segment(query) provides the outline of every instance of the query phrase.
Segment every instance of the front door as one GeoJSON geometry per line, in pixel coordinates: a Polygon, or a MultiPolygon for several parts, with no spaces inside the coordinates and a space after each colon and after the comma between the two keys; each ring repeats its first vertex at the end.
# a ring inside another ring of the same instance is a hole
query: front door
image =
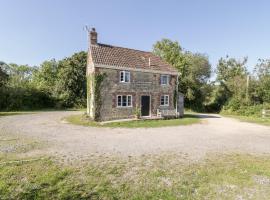
{"type": "Polygon", "coordinates": [[[150,96],[141,96],[141,116],[149,116],[150,114],[150,96]]]}

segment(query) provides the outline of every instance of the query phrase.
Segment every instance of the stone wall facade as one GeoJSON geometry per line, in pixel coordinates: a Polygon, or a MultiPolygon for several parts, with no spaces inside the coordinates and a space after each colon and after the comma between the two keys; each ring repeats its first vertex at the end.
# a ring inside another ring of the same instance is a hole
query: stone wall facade
{"type": "Polygon", "coordinates": [[[150,96],[150,116],[157,116],[157,109],[175,109],[174,101],[175,97],[175,91],[177,84],[177,75],[169,75],[169,85],[161,85],[160,79],[162,74],[156,73],[151,73],[139,71],[130,71],[130,79],[131,79],[129,83],[124,83],[120,82],[120,74],[121,70],[104,68],[95,68],[95,73],[105,73],[106,76],[102,83],[101,88],[102,103],[101,107],[100,112],[101,121],[105,121],[119,119],[132,118],[135,116],[135,112],[136,108],[141,108],[141,96],[146,95],[150,96]],[[117,107],[117,95],[132,95],[132,107],[117,107]],[[160,101],[161,95],[169,95],[169,106],[161,106],[160,101]]]}

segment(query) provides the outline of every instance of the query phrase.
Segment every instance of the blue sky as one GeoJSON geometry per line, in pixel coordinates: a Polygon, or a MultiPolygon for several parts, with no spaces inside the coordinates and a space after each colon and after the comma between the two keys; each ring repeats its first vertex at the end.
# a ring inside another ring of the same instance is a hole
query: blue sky
{"type": "Polygon", "coordinates": [[[207,54],[214,68],[219,58],[228,55],[238,58],[249,56],[248,65],[250,69],[254,66],[258,58],[270,58],[270,1],[236,0],[188,0],[184,1],[178,0],[148,0],[106,0],[67,0],[63,1],[57,0],[0,0],[0,60],[10,63],[37,65],[45,60],[54,58],[61,59],[78,51],[87,49],[87,42],[86,33],[83,29],[84,25],[94,26],[99,34],[98,38],[99,42],[126,47],[150,51],[154,43],[158,40],[165,38],[179,41],[182,47],[193,52],[198,52],[207,54]]]}

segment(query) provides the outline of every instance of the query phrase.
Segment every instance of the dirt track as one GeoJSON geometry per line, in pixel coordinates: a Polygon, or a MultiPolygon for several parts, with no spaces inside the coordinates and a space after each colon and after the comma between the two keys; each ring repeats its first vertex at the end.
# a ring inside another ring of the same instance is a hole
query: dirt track
{"type": "Polygon", "coordinates": [[[270,153],[270,127],[263,126],[249,123],[240,122],[236,120],[222,117],[218,115],[202,115],[204,118],[202,123],[188,126],[141,129],[99,128],[78,126],[64,123],[61,119],[66,116],[74,114],[79,114],[79,112],[68,111],[66,112],[42,112],[35,114],[9,116],[0,118],[0,131],[17,134],[24,136],[32,137],[45,142],[50,145],[44,151],[49,154],[80,158],[93,155],[108,155],[133,156],[147,154],[174,153],[180,153],[186,155],[191,158],[197,159],[208,153],[228,153],[232,152],[261,154],[266,153],[270,153]]]}

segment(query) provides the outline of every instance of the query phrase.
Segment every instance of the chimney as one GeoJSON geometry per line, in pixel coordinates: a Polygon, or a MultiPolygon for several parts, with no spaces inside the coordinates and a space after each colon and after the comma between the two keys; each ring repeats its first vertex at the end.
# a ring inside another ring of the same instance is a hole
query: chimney
{"type": "Polygon", "coordinates": [[[92,28],[91,32],[90,33],[90,37],[91,45],[96,45],[97,43],[97,33],[95,29],[96,28],[92,28]]]}

